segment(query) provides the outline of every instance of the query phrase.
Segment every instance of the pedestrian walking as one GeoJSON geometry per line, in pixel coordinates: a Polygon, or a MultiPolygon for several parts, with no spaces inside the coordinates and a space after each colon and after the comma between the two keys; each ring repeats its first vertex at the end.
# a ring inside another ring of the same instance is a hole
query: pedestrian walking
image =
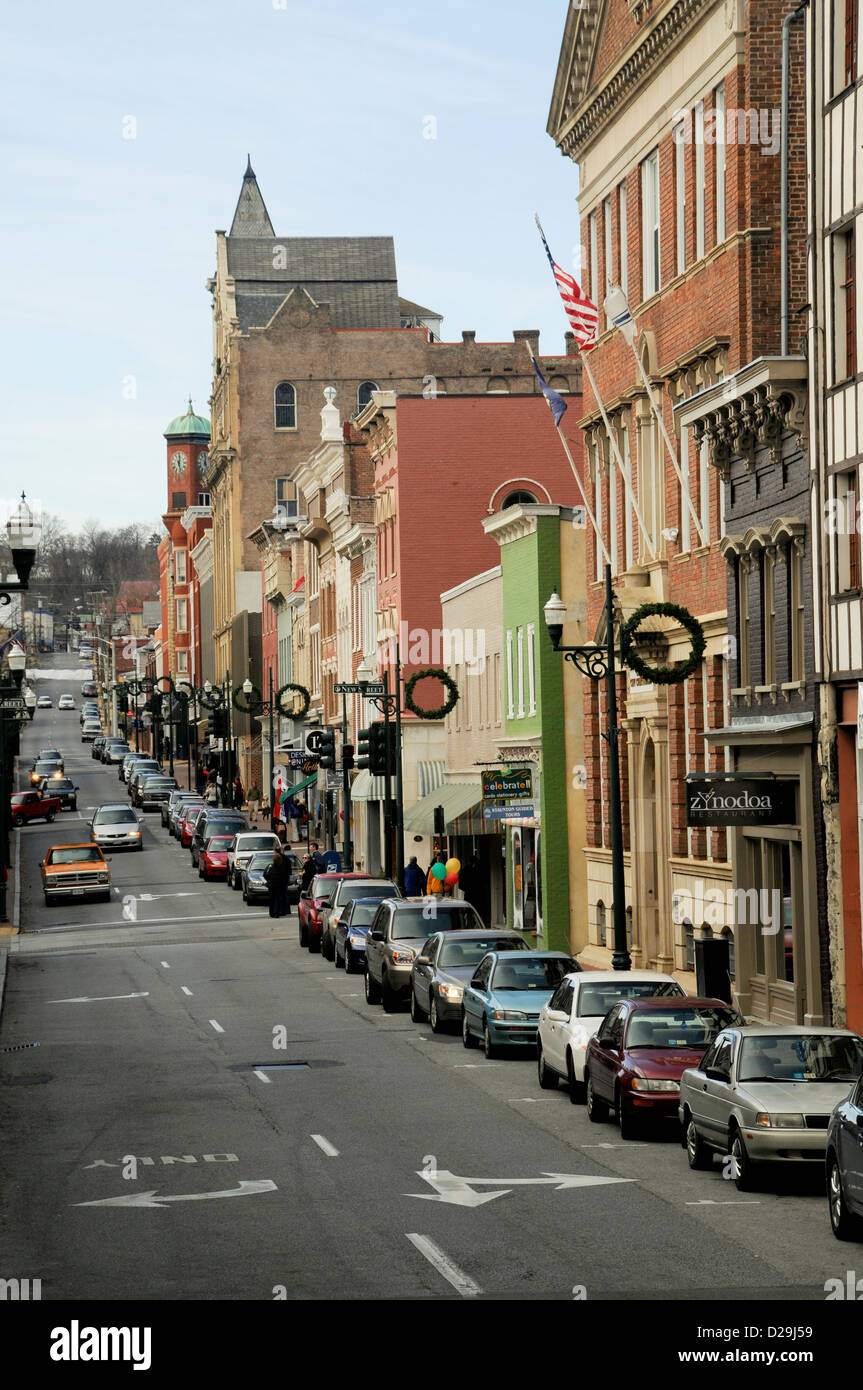
{"type": "Polygon", "coordinates": [[[235,809],[241,809],[244,803],[245,795],[242,783],[239,774],[235,778],[232,785],[232,804],[235,809]]]}
{"type": "Polygon", "coordinates": [[[250,789],[248,795],[248,803],[250,815],[250,824],[256,824],[261,805],[261,793],[259,788],[256,783],[250,789]]]}
{"type": "Polygon", "coordinates": [[[218,789],[215,782],[211,781],[207,786],[205,794],[205,799],[209,805],[214,806],[218,804],[218,789]]]}
{"type": "Polygon", "coordinates": [[[273,859],[264,871],[264,878],[267,883],[269,892],[269,916],[274,919],[283,915],[283,906],[287,879],[285,862],[281,847],[276,847],[273,859]]]}
{"type": "Polygon", "coordinates": [[[406,896],[421,896],[425,895],[428,874],[419,867],[416,855],[412,856],[404,871],[405,887],[406,896]]]}

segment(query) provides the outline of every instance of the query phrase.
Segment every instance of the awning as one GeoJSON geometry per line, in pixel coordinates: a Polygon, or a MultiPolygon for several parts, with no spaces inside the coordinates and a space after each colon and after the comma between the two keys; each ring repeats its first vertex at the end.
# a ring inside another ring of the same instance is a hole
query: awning
{"type": "Polygon", "coordinates": [[[296,784],[287,788],[289,796],[303,790],[313,784],[317,782],[317,770],[315,773],[296,784]]]}
{"type": "Polygon", "coordinates": [[[443,784],[429,795],[422,798],[404,812],[404,830],[434,834],[434,811],[436,806],[443,806],[445,823],[448,827],[482,801],[482,787],[478,784],[443,784]]]}
{"type": "Polygon", "coordinates": [[[420,800],[436,791],[445,781],[445,760],[437,760],[419,761],[417,768],[417,786],[418,796],[420,800]]]}
{"type": "MultiPolygon", "coordinates": [[[[385,779],[380,776],[374,776],[366,769],[361,769],[351,785],[351,801],[385,801],[385,779]]],[[[395,795],[395,781],[393,778],[391,788],[392,794],[395,795]]]]}

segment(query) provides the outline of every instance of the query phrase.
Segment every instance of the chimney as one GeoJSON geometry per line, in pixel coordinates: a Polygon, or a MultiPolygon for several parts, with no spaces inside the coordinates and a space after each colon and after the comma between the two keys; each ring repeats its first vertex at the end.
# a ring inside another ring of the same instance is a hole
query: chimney
{"type": "Polygon", "coordinates": [[[574,345],[575,343],[575,338],[574,333],[570,330],[565,331],[565,356],[575,355],[577,351],[574,345]]]}
{"type": "Polygon", "coordinates": [[[476,330],[462,330],[462,336],[463,344],[474,344],[476,337],[476,330]]]}
{"type": "Polygon", "coordinates": [[[517,329],[513,331],[513,340],[515,343],[522,342],[528,342],[537,357],[539,354],[539,343],[540,331],[531,329],[517,329]]]}

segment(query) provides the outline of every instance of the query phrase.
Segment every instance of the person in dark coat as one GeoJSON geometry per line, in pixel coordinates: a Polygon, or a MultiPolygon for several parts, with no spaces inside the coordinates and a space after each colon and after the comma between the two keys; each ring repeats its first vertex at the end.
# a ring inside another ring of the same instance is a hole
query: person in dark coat
{"type": "Polygon", "coordinates": [[[312,842],[310,848],[310,854],[315,864],[317,873],[324,873],[327,868],[326,862],[317,842],[312,842]]]}
{"type": "Polygon", "coordinates": [[[232,788],[233,800],[233,807],[237,809],[241,809],[245,799],[245,794],[240,777],[238,775],[234,780],[232,788]]]}
{"type": "Polygon", "coordinates": [[[307,892],[318,871],[317,867],[310,853],[304,857],[302,866],[300,892],[307,892]]]}
{"type": "Polygon", "coordinates": [[[427,873],[419,867],[416,856],[412,856],[404,871],[404,880],[405,892],[407,896],[425,896],[427,873]]]}
{"type": "Polygon", "coordinates": [[[271,918],[278,918],[284,914],[284,905],[286,894],[288,874],[288,866],[280,847],[276,847],[273,859],[264,871],[264,875],[269,891],[269,914],[271,918]]]}

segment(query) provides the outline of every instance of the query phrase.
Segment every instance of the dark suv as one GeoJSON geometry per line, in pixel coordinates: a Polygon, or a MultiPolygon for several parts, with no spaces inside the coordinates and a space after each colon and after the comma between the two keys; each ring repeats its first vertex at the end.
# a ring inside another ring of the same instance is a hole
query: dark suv
{"type": "Polygon", "coordinates": [[[413,965],[424,944],[433,933],[454,930],[486,931],[485,925],[474,907],[466,901],[435,896],[423,898],[389,899],[382,902],[366,936],[365,998],[368,1004],[382,1003],[384,1010],[390,1013],[401,999],[406,999],[411,991],[411,973],[413,965]]]}
{"type": "Polygon", "coordinates": [[[205,843],[214,835],[236,835],[248,829],[246,820],[239,811],[212,807],[207,809],[197,820],[190,848],[193,866],[198,867],[200,852],[205,843]]]}

